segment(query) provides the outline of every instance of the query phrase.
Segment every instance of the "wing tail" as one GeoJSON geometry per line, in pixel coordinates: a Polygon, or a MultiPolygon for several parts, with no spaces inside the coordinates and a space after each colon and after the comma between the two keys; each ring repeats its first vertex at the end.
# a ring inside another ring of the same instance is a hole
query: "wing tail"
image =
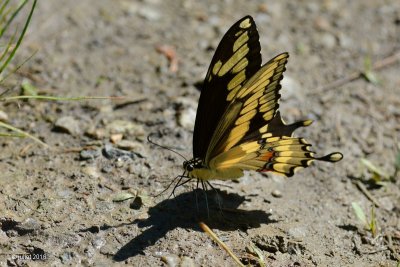
{"type": "Polygon", "coordinates": [[[299,169],[308,167],[315,160],[319,161],[334,162],[340,161],[344,156],[338,152],[334,152],[322,157],[316,157],[314,152],[310,150],[311,145],[302,138],[295,138],[289,137],[281,138],[273,137],[255,141],[245,143],[231,149],[219,155],[212,160],[212,164],[213,168],[220,169],[239,168],[243,170],[254,170],[260,172],[266,172],[270,171],[283,174],[289,177],[294,175],[295,172],[299,169]]]}
{"type": "MultiPolygon", "coordinates": [[[[264,166],[256,171],[264,172],[271,171],[283,174],[289,177],[294,175],[297,170],[303,168],[310,166],[313,161],[318,160],[318,161],[335,162],[339,161],[344,157],[340,152],[334,152],[322,157],[316,157],[314,152],[310,150],[311,145],[302,138],[285,138],[275,142],[269,143],[267,139],[265,144],[262,145],[268,150],[265,155],[271,155],[265,163],[264,166]]],[[[263,158],[263,154],[258,158],[263,158]]],[[[260,151],[266,150],[264,149],[260,151]]]]}

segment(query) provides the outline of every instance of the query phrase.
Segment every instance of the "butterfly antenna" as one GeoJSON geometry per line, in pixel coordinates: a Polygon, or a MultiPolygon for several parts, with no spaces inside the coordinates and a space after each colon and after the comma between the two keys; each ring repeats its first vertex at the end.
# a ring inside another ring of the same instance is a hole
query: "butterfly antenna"
{"type": "Polygon", "coordinates": [[[148,142],[150,142],[150,143],[159,147],[170,151],[178,155],[184,159],[186,161],[188,160],[181,154],[174,150],[170,148],[156,143],[150,139],[152,135],[156,134],[154,133],[150,133],[147,137],[148,142]]]}

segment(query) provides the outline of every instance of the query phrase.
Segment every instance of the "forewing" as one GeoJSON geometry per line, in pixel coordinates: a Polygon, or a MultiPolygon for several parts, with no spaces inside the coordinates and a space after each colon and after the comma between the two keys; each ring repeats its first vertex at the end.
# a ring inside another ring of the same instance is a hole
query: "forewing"
{"type": "Polygon", "coordinates": [[[195,158],[205,159],[207,151],[213,135],[217,128],[228,105],[232,102],[233,98],[247,80],[255,74],[260,69],[261,61],[259,38],[255,23],[252,17],[246,16],[234,24],[226,33],[218,46],[210,65],[201,91],[195,123],[193,138],[193,154],[195,158]]]}

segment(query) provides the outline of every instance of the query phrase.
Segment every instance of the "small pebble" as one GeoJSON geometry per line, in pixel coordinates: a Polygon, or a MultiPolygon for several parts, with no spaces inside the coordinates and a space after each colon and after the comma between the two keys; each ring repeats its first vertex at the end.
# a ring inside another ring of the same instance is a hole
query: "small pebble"
{"type": "Polygon", "coordinates": [[[90,149],[86,150],[82,150],[80,153],[80,159],[83,160],[93,159],[98,157],[102,154],[101,153],[100,149],[90,149]]]}
{"type": "Polygon", "coordinates": [[[117,147],[126,150],[142,152],[144,149],[142,144],[141,143],[128,140],[121,140],[117,145],[117,147]]]}
{"type": "Polygon", "coordinates": [[[74,257],[74,253],[72,252],[65,252],[63,253],[62,253],[59,257],[61,261],[61,263],[66,264],[71,262],[73,257],[74,257]]]}
{"type": "Polygon", "coordinates": [[[333,49],[336,45],[336,37],[332,34],[328,32],[324,32],[319,35],[318,36],[318,41],[324,48],[329,49],[333,49]]]}
{"type": "Polygon", "coordinates": [[[113,170],[114,169],[112,165],[110,164],[107,165],[103,167],[102,166],[101,172],[106,173],[111,173],[113,170]]]}
{"type": "Polygon", "coordinates": [[[147,6],[143,6],[137,10],[139,11],[137,12],[139,16],[149,21],[156,21],[160,19],[161,15],[161,14],[158,10],[151,8],[147,6]]]}
{"type": "Polygon", "coordinates": [[[38,230],[40,229],[40,225],[39,222],[32,218],[28,218],[26,219],[15,227],[15,228],[21,236],[22,235],[33,232],[33,231],[38,230]]]}
{"type": "Polygon", "coordinates": [[[95,249],[99,249],[105,245],[106,244],[106,240],[102,237],[101,236],[97,236],[92,242],[92,244],[95,249]]]}
{"type": "Polygon", "coordinates": [[[163,256],[161,257],[161,261],[165,263],[168,267],[173,267],[178,266],[179,258],[178,256],[174,255],[169,255],[167,256],[163,256]]]}
{"type": "Polygon", "coordinates": [[[271,193],[273,197],[279,198],[282,197],[282,193],[278,190],[273,190],[271,193]]]}
{"type": "Polygon", "coordinates": [[[124,134],[131,135],[136,137],[140,137],[145,135],[145,132],[143,126],[139,124],[134,123],[130,121],[119,120],[115,120],[106,126],[107,131],[112,134],[124,134]]]}
{"type": "Polygon", "coordinates": [[[193,100],[189,98],[184,97],[180,97],[173,101],[177,104],[178,108],[176,113],[177,121],[178,125],[188,130],[193,130],[196,116],[197,103],[193,100]]]}
{"type": "Polygon", "coordinates": [[[188,130],[193,130],[196,116],[196,110],[192,108],[188,108],[178,113],[178,124],[184,128],[188,130]]]}
{"type": "Polygon", "coordinates": [[[115,144],[119,143],[122,139],[123,138],[123,134],[119,133],[117,134],[112,134],[110,137],[110,141],[115,144]]]}
{"type": "Polygon", "coordinates": [[[87,166],[82,169],[82,171],[83,173],[88,175],[94,178],[98,178],[100,177],[100,173],[98,171],[96,167],[92,166],[87,166]]]}
{"type": "Polygon", "coordinates": [[[307,234],[307,230],[306,227],[301,227],[295,227],[288,229],[287,233],[291,236],[296,239],[300,239],[304,238],[307,234]]]}
{"type": "Polygon", "coordinates": [[[100,140],[101,139],[105,138],[107,134],[105,129],[101,129],[89,128],[85,133],[85,135],[94,139],[100,140]]]}
{"type": "Polygon", "coordinates": [[[139,176],[141,178],[145,178],[149,176],[149,168],[144,165],[140,163],[133,163],[129,165],[128,172],[131,174],[135,174],[139,176]]]}
{"type": "Polygon", "coordinates": [[[322,16],[318,16],[314,21],[314,25],[317,30],[326,31],[330,30],[331,28],[331,26],[328,20],[322,16]]]}
{"type": "Polygon", "coordinates": [[[192,258],[186,257],[188,256],[183,256],[182,258],[181,256],[181,261],[179,266],[182,267],[192,267],[196,266],[192,258]]]}
{"type": "Polygon", "coordinates": [[[282,87],[281,92],[285,97],[285,99],[294,98],[300,101],[304,101],[304,90],[301,85],[299,81],[287,75],[285,75],[285,80],[284,78],[281,82],[282,87]]]}
{"type": "Polygon", "coordinates": [[[123,150],[116,148],[115,148],[110,144],[106,144],[102,151],[104,156],[108,159],[117,159],[124,156],[129,158],[134,159],[137,157],[142,158],[142,157],[140,154],[123,150]]]}
{"type": "Polygon", "coordinates": [[[7,113],[3,112],[5,111],[0,110],[0,121],[5,122],[9,121],[8,120],[8,116],[7,113]]]}
{"type": "Polygon", "coordinates": [[[66,116],[64,117],[58,118],[54,125],[55,130],[67,133],[73,135],[78,135],[81,133],[81,129],[79,123],[76,119],[71,116],[66,116]]]}

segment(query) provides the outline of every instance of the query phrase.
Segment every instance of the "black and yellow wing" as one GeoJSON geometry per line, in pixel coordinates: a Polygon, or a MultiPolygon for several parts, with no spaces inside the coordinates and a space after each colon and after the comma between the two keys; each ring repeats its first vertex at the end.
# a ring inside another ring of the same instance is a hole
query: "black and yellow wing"
{"type": "Polygon", "coordinates": [[[240,20],[232,26],[222,40],[214,56],[206,77],[205,86],[201,93],[194,131],[194,169],[189,171],[189,176],[203,180],[216,179],[234,179],[242,176],[244,170],[253,170],[262,172],[273,171],[291,177],[297,169],[309,166],[312,161],[319,160],[334,162],[341,160],[342,154],[337,152],[318,158],[310,149],[310,144],[303,139],[292,137],[293,131],[299,127],[310,125],[312,121],[308,120],[286,125],[279,114],[280,85],[289,55],[285,53],[281,53],[260,67],[260,49],[256,27],[252,18],[248,16],[240,20]]]}
{"type": "Polygon", "coordinates": [[[208,70],[201,92],[196,116],[193,140],[193,152],[194,158],[205,158],[208,146],[215,131],[222,117],[233,97],[245,82],[259,70],[261,65],[261,59],[259,37],[254,20],[251,16],[246,16],[234,24],[226,33],[217,48],[208,70]]]}

